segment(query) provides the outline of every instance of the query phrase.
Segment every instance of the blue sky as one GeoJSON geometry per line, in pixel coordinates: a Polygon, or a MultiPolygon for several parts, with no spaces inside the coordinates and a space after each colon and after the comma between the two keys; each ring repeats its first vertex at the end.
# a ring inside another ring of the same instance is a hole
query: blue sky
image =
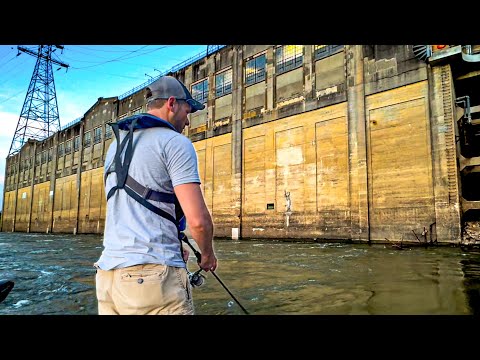
{"type": "MultiPolygon", "coordinates": [[[[58,66],[53,65],[55,86],[60,120],[62,126],[82,116],[96,102],[99,97],[107,97],[118,96],[140,85],[163,72],[207,49],[207,45],[64,45],[63,53],[57,48],[54,58],[69,65],[68,71],[63,67],[57,71],[58,66]]],[[[36,62],[36,57],[23,52],[18,55],[17,46],[36,49],[36,45],[19,45],[0,45],[0,204],[3,209],[3,191],[6,160],[24,102],[36,62]]]]}

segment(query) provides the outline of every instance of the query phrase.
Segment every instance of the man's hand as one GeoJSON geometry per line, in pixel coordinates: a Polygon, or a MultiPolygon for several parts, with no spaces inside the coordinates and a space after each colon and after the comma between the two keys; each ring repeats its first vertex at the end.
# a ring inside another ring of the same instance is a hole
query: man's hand
{"type": "Polygon", "coordinates": [[[198,265],[206,272],[211,271],[215,271],[217,267],[217,260],[215,255],[212,250],[212,252],[211,253],[207,255],[203,253],[202,253],[201,257],[201,261],[198,265]]]}

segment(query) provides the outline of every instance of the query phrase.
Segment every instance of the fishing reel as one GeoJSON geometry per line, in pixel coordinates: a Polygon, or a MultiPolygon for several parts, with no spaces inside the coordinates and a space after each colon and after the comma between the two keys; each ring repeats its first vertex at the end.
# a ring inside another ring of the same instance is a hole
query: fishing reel
{"type": "Polygon", "coordinates": [[[194,272],[188,272],[188,278],[190,283],[192,287],[197,287],[201,286],[204,282],[206,278],[201,274],[199,273],[203,270],[201,269],[198,270],[194,272]]]}

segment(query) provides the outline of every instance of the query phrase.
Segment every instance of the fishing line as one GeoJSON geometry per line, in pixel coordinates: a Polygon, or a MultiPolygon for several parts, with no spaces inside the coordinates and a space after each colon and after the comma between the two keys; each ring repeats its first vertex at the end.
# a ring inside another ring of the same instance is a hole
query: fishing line
{"type": "MultiPolygon", "coordinates": [[[[210,271],[222,286],[232,298],[239,306],[243,311],[245,314],[249,315],[248,311],[244,308],[236,298],[213,270],[210,271]]],[[[201,253],[193,247],[191,243],[188,240],[187,236],[183,233],[182,234],[182,238],[181,240],[185,242],[191,248],[195,255],[197,259],[198,264],[200,264],[201,260],[201,253]]],[[[201,268],[200,271],[202,270],[201,268]]]]}

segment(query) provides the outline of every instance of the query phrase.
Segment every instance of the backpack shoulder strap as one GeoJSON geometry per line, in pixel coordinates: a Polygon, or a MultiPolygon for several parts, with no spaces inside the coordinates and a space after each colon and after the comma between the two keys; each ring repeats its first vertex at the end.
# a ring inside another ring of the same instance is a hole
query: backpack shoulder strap
{"type": "Polygon", "coordinates": [[[118,189],[124,189],[128,195],[147,208],[157,214],[177,224],[177,229],[184,219],[183,212],[174,194],[159,192],[146,187],[139,183],[128,174],[129,167],[133,156],[133,132],[137,129],[141,129],[153,127],[166,127],[176,131],[173,125],[157,117],[147,114],[138,114],[125,119],[117,123],[109,123],[115,135],[117,145],[114,160],[105,173],[104,181],[106,185],[106,180],[109,174],[113,172],[117,173],[117,184],[110,189],[107,195],[107,202],[118,189]],[[151,200],[175,204],[175,217],[147,201],[151,200]],[[120,130],[128,130],[128,133],[120,143],[120,130]],[[122,162],[121,155],[126,147],[123,163],[122,162]]]}

